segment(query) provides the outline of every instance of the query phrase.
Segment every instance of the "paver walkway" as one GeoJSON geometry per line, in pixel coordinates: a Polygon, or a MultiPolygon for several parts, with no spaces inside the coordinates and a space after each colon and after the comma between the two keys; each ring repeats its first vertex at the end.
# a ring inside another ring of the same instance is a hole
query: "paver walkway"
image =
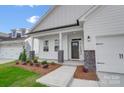
{"type": "Polygon", "coordinates": [[[36,82],[42,83],[48,85],[48,86],[59,87],[65,87],[69,86],[69,85],[73,78],[74,73],[76,69],[76,66],[61,66],[61,67],[57,69],[54,71],[53,71],[46,75],[36,80],[36,82]]]}

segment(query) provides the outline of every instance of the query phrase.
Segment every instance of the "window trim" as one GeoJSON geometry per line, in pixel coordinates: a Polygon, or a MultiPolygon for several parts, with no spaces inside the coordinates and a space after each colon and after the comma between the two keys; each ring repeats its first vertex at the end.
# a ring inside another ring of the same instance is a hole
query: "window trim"
{"type": "Polygon", "coordinates": [[[56,53],[59,49],[59,41],[60,40],[56,39],[54,41],[54,50],[56,53]],[[58,47],[57,51],[56,48],[56,47],[58,47]],[[58,42],[58,44],[55,43],[58,42]]]}
{"type": "Polygon", "coordinates": [[[43,51],[45,52],[49,52],[49,40],[45,40],[43,42],[43,51]],[[45,42],[47,41],[47,43],[45,42]]]}

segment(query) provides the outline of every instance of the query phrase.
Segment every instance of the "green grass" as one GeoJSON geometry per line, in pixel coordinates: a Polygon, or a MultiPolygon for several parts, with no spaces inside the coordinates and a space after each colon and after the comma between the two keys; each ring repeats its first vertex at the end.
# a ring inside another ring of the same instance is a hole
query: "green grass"
{"type": "Polygon", "coordinates": [[[36,79],[42,76],[38,74],[30,71],[25,70],[21,68],[15,67],[12,65],[15,63],[7,63],[9,64],[4,64],[0,65],[0,87],[46,87],[46,85],[38,83],[36,83],[36,79]]]}

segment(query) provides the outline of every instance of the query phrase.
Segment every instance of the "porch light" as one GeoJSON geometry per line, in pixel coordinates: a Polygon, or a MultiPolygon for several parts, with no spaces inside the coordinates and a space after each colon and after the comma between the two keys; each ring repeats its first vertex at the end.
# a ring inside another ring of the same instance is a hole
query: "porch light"
{"type": "Polygon", "coordinates": [[[91,40],[90,36],[87,37],[88,42],[92,41],[91,40]]]}

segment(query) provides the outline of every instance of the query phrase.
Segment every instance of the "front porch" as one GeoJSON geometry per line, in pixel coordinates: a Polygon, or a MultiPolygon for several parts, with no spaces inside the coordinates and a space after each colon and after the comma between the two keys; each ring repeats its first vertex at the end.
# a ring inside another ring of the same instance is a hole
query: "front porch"
{"type": "Polygon", "coordinates": [[[39,59],[39,62],[46,61],[49,63],[55,62],[56,63],[69,66],[77,66],[84,65],[84,62],[79,60],[74,60],[76,61],[72,60],[63,60],[65,61],[61,63],[59,62],[57,61],[59,60],[49,59],[39,59]]]}
{"type": "Polygon", "coordinates": [[[61,31],[53,31],[41,32],[43,33],[33,35],[32,40],[32,50],[34,50],[36,55],[41,59],[50,60],[54,60],[54,62],[66,64],[64,65],[83,65],[84,58],[83,37],[83,33],[82,28],[77,27],[79,28],[74,27],[76,28],[65,29],[61,29],[61,31]],[[36,41],[37,39],[38,43],[36,45],[36,41]]]}

